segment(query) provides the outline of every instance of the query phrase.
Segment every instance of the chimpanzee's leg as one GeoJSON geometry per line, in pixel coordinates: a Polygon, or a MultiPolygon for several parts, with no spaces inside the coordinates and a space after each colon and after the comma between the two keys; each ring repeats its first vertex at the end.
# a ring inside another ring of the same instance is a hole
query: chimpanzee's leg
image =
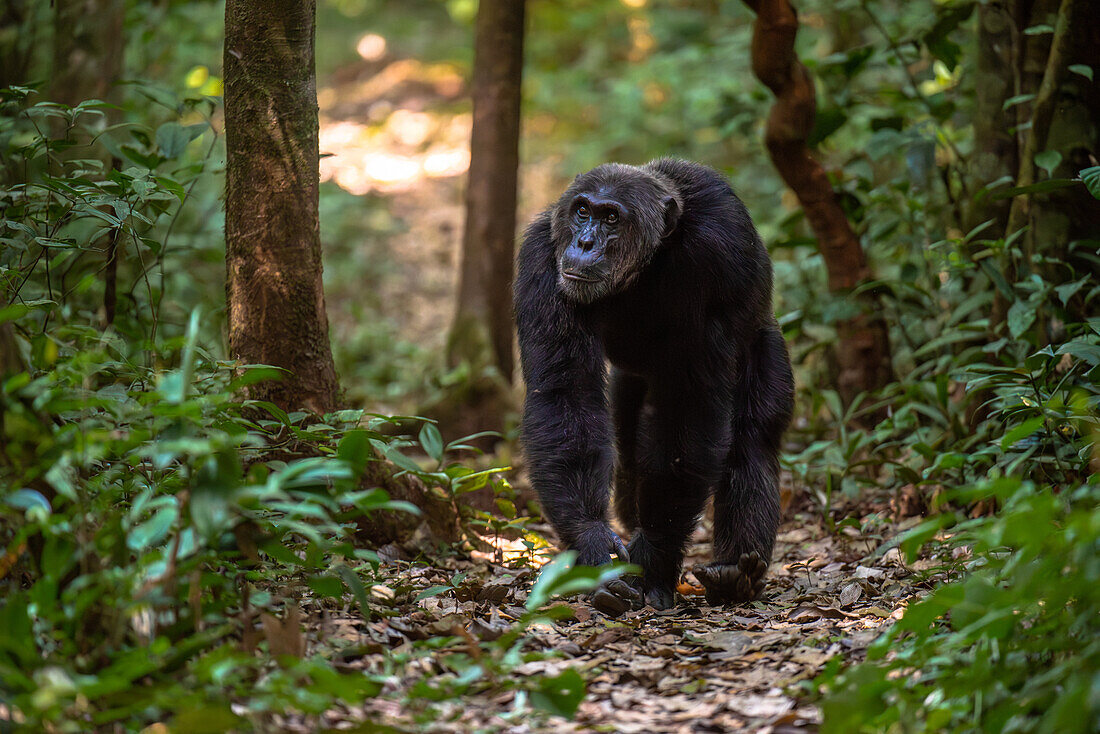
{"type": "Polygon", "coordinates": [[[651,393],[653,412],[651,430],[641,432],[644,440],[638,451],[638,529],[628,546],[631,562],[642,566],[641,588],[646,602],[658,610],[672,606],[686,544],[696,526],[712,487],[720,480],[729,446],[732,407],[728,389],[694,386],[682,382],[655,386],[651,393]]]}
{"type": "Polygon", "coordinates": [[[612,368],[610,383],[611,403],[617,449],[614,483],[614,507],[616,515],[629,534],[638,527],[637,485],[637,452],[640,424],[639,420],[647,389],[646,383],[643,378],[612,368]]]}
{"type": "Polygon", "coordinates": [[[697,565],[693,571],[705,587],[708,602],[715,604],[753,600],[761,594],[779,522],[779,499],[778,486],[780,439],[790,420],[793,407],[793,380],[785,343],[777,327],[763,330],[747,355],[742,379],[736,389],[732,439],[726,471],[715,492],[714,513],[714,563],[697,565]]]}

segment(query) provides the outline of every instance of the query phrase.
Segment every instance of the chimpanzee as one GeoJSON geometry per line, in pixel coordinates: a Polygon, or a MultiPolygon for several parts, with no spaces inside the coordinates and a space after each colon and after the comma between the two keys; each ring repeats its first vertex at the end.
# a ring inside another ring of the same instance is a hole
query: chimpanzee
{"type": "Polygon", "coordinates": [[[643,576],[613,581],[593,594],[594,606],[614,615],[646,603],[659,610],[672,606],[686,545],[712,491],[715,495],[713,561],[693,568],[711,604],[750,601],[761,593],[779,522],[778,451],[793,408],[793,379],[786,346],[772,311],[772,272],[769,258],[745,208],[720,173],[696,163],[663,158],[642,166],[607,163],[577,177],[558,201],[529,224],[519,255],[514,297],[523,372],[527,388],[522,433],[532,483],[562,543],[578,552],[578,564],[601,565],[617,556],[642,566],[643,576]],[[610,527],[607,511],[613,478],[616,515],[633,535],[627,547],[610,527]]]}

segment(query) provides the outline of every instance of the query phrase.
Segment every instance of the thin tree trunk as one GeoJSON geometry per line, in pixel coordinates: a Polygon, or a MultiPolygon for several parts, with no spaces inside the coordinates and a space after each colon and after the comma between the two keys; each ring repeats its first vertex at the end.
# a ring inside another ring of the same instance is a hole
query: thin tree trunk
{"type": "MultiPolygon", "coordinates": [[[[971,160],[970,171],[979,187],[1014,174],[1018,166],[1015,137],[1012,131],[1016,124],[1014,109],[1004,109],[1004,103],[1015,94],[1014,87],[1013,18],[1009,0],[993,0],[978,6],[978,27],[975,87],[974,138],[975,150],[971,160]]],[[[996,222],[996,231],[1003,232],[1007,224],[1010,202],[1004,199],[994,201],[986,198],[979,202],[970,202],[966,226],[973,228],[992,217],[996,222]]]]}
{"type": "Polygon", "coordinates": [[[124,46],[123,26],[125,7],[125,0],[55,0],[53,55],[50,94],[53,101],[72,106],[86,99],[94,98],[104,100],[110,98],[113,85],[121,74],[124,46]]]}
{"type": "Polygon", "coordinates": [[[476,23],[475,58],[472,85],[473,111],[471,158],[466,197],[466,215],[456,313],[448,341],[448,362],[452,367],[464,361],[474,367],[495,366],[508,383],[513,373],[511,290],[514,253],[516,201],[525,7],[523,0],[481,0],[476,23]]]}
{"type": "Polygon", "coordinates": [[[226,198],[226,242],[229,349],[232,357],[247,363],[264,363],[288,370],[283,381],[261,383],[248,388],[249,397],[271,401],[285,409],[303,407],[321,413],[337,406],[338,385],[330,347],[323,289],[318,210],[318,124],[314,58],[315,0],[227,0],[224,60],[227,167],[226,198]]]}
{"type": "MultiPolygon", "coordinates": [[[[1065,74],[1071,52],[1072,28],[1071,18],[1077,0],[1061,0],[1049,54],[1042,79],[1034,103],[1030,127],[1020,156],[1016,185],[1022,187],[1035,183],[1035,156],[1046,149],[1047,140],[1055,110],[1061,80],[1065,74]]],[[[1027,224],[1030,206],[1030,195],[1024,195],[1013,198],[1006,231],[1006,237],[1027,224]]],[[[1028,236],[1024,254],[1029,255],[1034,252],[1033,238],[1028,236]]]]}
{"type": "Polygon", "coordinates": [[[38,41],[38,26],[34,0],[6,0],[0,8],[0,88],[5,88],[15,85],[25,85],[30,79],[30,73],[35,47],[38,41]]]}
{"type": "MultiPolygon", "coordinates": [[[[807,143],[816,117],[816,96],[812,78],[795,54],[794,43],[799,25],[797,16],[789,0],[743,0],[756,14],[752,44],[752,65],[755,74],[777,97],[767,121],[765,142],[772,160],[781,176],[799,199],[817,239],[827,272],[829,289],[835,293],[847,293],[871,277],[863,249],[840,204],[824,169],[812,156],[807,143]]],[[[839,371],[836,387],[848,403],[859,393],[879,388],[893,380],[886,323],[874,315],[873,303],[862,303],[863,314],[839,323],[836,354],[839,371]]]]}

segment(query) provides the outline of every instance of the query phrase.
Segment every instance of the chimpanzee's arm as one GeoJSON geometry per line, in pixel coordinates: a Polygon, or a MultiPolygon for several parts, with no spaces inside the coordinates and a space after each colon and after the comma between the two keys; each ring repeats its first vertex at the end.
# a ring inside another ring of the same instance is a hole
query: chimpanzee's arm
{"type": "Polygon", "coordinates": [[[612,429],[606,392],[606,368],[602,346],[583,316],[582,308],[563,299],[559,293],[549,215],[542,215],[529,226],[519,256],[515,290],[515,306],[522,365],[527,389],[522,431],[529,474],[548,519],[552,522],[563,544],[579,552],[578,563],[593,565],[609,562],[611,553],[622,549],[622,543],[608,526],[607,513],[613,465],[612,429]]]}

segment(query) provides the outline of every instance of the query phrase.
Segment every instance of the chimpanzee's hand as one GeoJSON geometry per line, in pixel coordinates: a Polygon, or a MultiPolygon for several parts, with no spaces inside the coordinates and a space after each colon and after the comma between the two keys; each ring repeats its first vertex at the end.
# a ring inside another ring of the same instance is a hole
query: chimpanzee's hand
{"type": "Polygon", "coordinates": [[[709,604],[717,606],[732,602],[737,603],[752,601],[760,596],[764,587],[764,578],[768,565],[757,551],[742,554],[736,564],[715,562],[707,564],[698,564],[692,569],[695,575],[705,588],[706,599],[709,604]]]}

